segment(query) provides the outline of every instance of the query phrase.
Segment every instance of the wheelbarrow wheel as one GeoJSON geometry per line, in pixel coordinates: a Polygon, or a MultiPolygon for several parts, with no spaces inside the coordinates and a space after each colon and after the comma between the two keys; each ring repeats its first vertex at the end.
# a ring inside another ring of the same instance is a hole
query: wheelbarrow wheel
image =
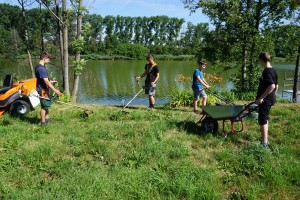
{"type": "Polygon", "coordinates": [[[202,128],[204,132],[211,132],[216,133],[218,130],[218,122],[215,120],[210,120],[208,121],[203,121],[202,124],[201,128],[202,128]]]}

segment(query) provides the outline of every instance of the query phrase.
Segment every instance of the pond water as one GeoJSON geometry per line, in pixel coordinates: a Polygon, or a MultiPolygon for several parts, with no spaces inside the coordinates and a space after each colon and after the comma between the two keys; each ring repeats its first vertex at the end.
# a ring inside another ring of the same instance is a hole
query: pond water
{"type": "MultiPolygon", "coordinates": [[[[144,78],[141,82],[141,85],[138,85],[134,78],[138,75],[142,74],[144,70],[145,61],[88,61],[80,79],[78,99],[78,103],[91,104],[116,105],[123,105],[133,98],[134,95],[139,92],[141,86],[144,85],[144,78]]],[[[179,82],[178,75],[182,75],[186,77],[192,77],[193,71],[197,66],[195,61],[162,61],[158,60],[157,63],[160,70],[160,78],[157,85],[156,100],[156,104],[164,104],[169,102],[169,95],[172,89],[176,89],[177,88],[191,90],[191,82],[189,81],[179,82]]],[[[21,79],[30,77],[30,70],[26,61],[18,60],[18,62],[5,59],[0,59],[0,74],[3,79],[5,74],[14,74],[21,79]]],[[[208,63],[205,73],[212,74],[219,74],[224,80],[220,83],[216,83],[210,84],[219,89],[232,88],[232,83],[227,80],[234,74],[239,73],[239,68],[225,69],[219,69],[209,64],[208,63]]],[[[276,64],[272,66],[276,69],[279,76],[279,88],[282,88],[285,71],[287,71],[289,77],[293,77],[294,69],[294,64],[276,64]]],[[[131,103],[131,105],[148,105],[148,96],[141,92],[131,103]]],[[[50,76],[55,77],[62,84],[60,70],[53,64],[49,64],[48,69],[50,76]]],[[[278,94],[281,94],[280,90],[278,94]]]]}

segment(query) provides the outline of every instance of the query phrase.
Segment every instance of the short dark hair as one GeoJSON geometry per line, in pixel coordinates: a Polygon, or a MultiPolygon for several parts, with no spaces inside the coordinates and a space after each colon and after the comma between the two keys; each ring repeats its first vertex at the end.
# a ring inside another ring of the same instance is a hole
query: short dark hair
{"type": "Polygon", "coordinates": [[[40,60],[42,60],[46,58],[52,59],[51,55],[47,52],[43,52],[40,56],[40,60]]]}
{"type": "Polygon", "coordinates": [[[258,56],[259,60],[262,60],[264,62],[270,62],[271,61],[271,57],[269,53],[267,52],[262,52],[259,56],[259,58],[258,56]]]}
{"type": "Polygon", "coordinates": [[[203,61],[199,61],[198,63],[199,65],[202,64],[200,65],[205,65],[207,64],[203,61]]]}
{"type": "Polygon", "coordinates": [[[148,54],[146,58],[147,59],[145,60],[154,59],[153,55],[149,54],[148,54]]]}

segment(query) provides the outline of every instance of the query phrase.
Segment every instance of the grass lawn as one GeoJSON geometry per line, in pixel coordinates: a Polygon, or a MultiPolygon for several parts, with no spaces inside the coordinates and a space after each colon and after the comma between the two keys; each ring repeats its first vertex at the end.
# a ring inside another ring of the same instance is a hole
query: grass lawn
{"type": "Polygon", "coordinates": [[[50,111],[51,123],[47,126],[41,126],[37,125],[39,118],[37,110],[31,112],[23,118],[13,118],[5,114],[0,120],[0,199],[182,199],[300,199],[300,104],[277,104],[271,109],[270,131],[270,149],[266,150],[259,145],[260,136],[258,122],[253,119],[245,120],[245,131],[224,137],[220,134],[204,133],[196,123],[201,116],[193,113],[191,108],[170,108],[166,106],[160,106],[154,112],[150,112],[143,106],[126,108],[125,112],[121,112],[121,107],[85,105],[94,112],[86,119],[82,110],[76,108],[54,104],[50,111]]]}

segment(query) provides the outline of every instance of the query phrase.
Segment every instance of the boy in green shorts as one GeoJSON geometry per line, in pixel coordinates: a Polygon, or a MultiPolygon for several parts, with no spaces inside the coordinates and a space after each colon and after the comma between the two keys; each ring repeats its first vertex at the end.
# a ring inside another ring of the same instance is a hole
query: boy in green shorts
{"type": "Polygon", "coordinates": [[[38,65],[36,66],[35,71],[35,75],[37,79],[36,89],[39,94],[41,98],[41,108],[40,112],[41,120],[41,125],[45,125],[48,124],[49,120],[49,109],[51,105],[51,101],[49,97],[49,91],[50,89],[54,92],[59,96],[63,94],[51,84],[57,82],[55,81],[49,81],[48,76],[48,72],[45,65],[50,62],[51,58],[50,54],[46,53],[48,52],[43,52],[40,57],[40,60],[38,65]]]}

